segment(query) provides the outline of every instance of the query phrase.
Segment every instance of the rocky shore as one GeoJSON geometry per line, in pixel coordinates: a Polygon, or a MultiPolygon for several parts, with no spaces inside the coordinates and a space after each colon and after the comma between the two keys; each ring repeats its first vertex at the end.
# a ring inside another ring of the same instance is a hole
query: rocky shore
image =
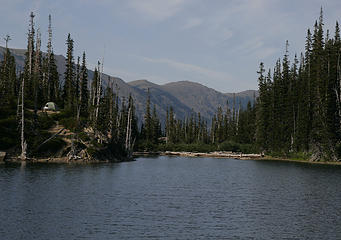
{"type": "Polygon", "coordinates": [[[244,160],[249,160],[272,161],[293,162],[310,164],[325,165],[337,165],[341,166],[341,162],[329,161],[312,161],[304,159],[297,159],[273,157],[269,156],[265,156],[261,154],[248,154],[232,152],[221,151],[205,153],[187,152],[182,152],[167,151],[163,152],[134,152],[133,155],[134,157],[145,156],[172,156],[195,157],[200,157],[223,158],[230,158],[244,160]]]}
{"type": "MultiPolygon", "coordinates": [[[[129,158],[121,158],[119,159],[113,156],[109,158],[98,158],[94,157],[88,158],[74,158],[64,157],[34,158],[27,158],[24,162],[27,163],[46,163],[65,164],[86,164],[99,163],[120,162],[128,161],[132,161],[135,159],[129,158]]],[[[18,157],[6,157],[8,158],[0,159],[0,164],[11,163],[15,164],[19,164],[23,162],[22,160],[18,157]]]]}
{"type": "Polygon", "coordinates": [[[219,151],[206,153],[192,152],[182,152],[167,151],[163,152],[134,152],[133,155],[136,156],[158,155],[163,156],[174,156],[195,157],[205,157],[224,158],[247,159],[260,159],[265,156],[264,155],[258,154],[248,154],[225,151],[219,151]]]}

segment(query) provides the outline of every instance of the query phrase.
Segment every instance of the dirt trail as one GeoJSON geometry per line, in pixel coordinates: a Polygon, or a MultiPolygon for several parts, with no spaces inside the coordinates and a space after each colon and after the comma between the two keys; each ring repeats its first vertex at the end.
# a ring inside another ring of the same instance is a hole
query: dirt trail
{"type": "Polygon", "coordinates": [[[58,133],[58,137],[59,135],[63,140],[69,144],[71,144],[71,140],[70,136],[74,135],[73,134],[70,130],[66,129],[64,126],[59,124],[59,121],[55,121],[55,125],[49,129],[48,128],[48,132],[54,135],[58,133]]]}

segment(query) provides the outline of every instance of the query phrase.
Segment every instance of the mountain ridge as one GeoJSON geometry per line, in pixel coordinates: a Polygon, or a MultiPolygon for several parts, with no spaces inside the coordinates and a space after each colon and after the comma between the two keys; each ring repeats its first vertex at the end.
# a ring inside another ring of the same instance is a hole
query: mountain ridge
{"type": "MultiPolygon", "coordinates": [[[[182,81],[172,82],[160,85],[143,79],[126,82],[122,78],[102,74],[104,87],[107,86],[109,81],[113,81],[120,97],[126,99],[130,95],[134,98],[136,106],[136,111],[140,124],[144,115],[148,92],[149,89],[151,101],[151,107],[155,106],[162,123],[166,117],[166,112],[168,108],[173,107],[176,117],[182,119],[194,112],[200,112],[202,117],[209,122],[212,117],[215,113],[218,105],[226,109],[227,103],[231,109],[234,103],[235,107],[241,106],[244,109],[249,101],[253,102],[258,93],[256,90],[247,90],[236,93],[223,93],[196,82],[188,81],[182,81]]],[[[18,70],[22,70],[25,62],[26,49],[10,49],[12,55],[15,57],[18,70]]],[[[65,57],[62,55],[55,55],[61,84],[63,81],[63,75],[65,71],[65,57]]],[[[94,71],[88,70],[89,87],[94,71]]],[[[3,59],[3,55],[5,48],[0,46],[0,60],[3,59]]]]}

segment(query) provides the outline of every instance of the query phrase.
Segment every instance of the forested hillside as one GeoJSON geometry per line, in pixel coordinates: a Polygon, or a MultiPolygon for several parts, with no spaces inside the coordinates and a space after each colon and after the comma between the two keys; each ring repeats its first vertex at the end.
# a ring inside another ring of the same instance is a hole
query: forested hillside
{"type": "Polygon", "coordinates": [[[146,151],[184,150],[189,151],[208,151],[262,152],[273,156],[302,157],[317,161],[339,161],[341,154],[341,70],[340,66],[341,42],[339,25],[336,21],[334,34],[324,30],[322,9],[319,19],[315,23],[312,31],[308,28],[304,52],[290,56],[288,40],[283,58],[277,60],[274,67],[266,71],[262,62],[258,71],[259,97],[255,91],[247,91],[237,94],[224,94],[197,83],[183,81],[159,85],[143,80],[126,83],[122,80],[103,74],[103,64],[99,61],[93,72],[88,70],[86,64],[86,54],[75,59],[71,34],[67,35],[65,60],[62,56],[55,56],[52,49],[52,31],[50,27],[46,54],[41,51],[40,33],[35,31],[32,13],[30,20],[26,51],[10,50],[7,46],[9,36],[6,40],[6,46],[0,66],[0,95],[2,102],[0,109],[0,147],[6,150],[12,147],[13,151],[25,153],[28,145],[32,155],[38,152],[42,142],[50,136],[48,129],[55,123],[61,123],[73,133],[69,153],[74,154],[75,145],[82,146],[78,149],[89,149],[93,152],[103,149],[119,152],[124,155],[131,155],[133,150],[146,151]],[[40,112],[46,102],[56,102],[62,111],[53,115],[44,114],[40,112]],[[57,59],[64,62],[64,67],[58,67],[57,59]],[[64,71],[61,75],[60,68],[64,71]]]}
{"type": "MultiPolygon", "coordinates": [[[[75,60],[74,53],[74,41],[69,33],[66,42],[66,56],[63,75],[59,74],[52,45],[51,15],[49,19],[47,54],[42,54],[41,33],[35,29],[34,19],[35,15],[31,13],[30,17],[26,51],[24,57],[18,60],[24,61],[23,67],[17,67],[15,58],[7,46],[11,37],[6,36],[6,48],[0,66],[0,98],[2,102],[0,109],[0,149],[15,155],[20,155],[22,160],[34,157],[68,157],[68,159],[95,159],[117,160],[117,158],[131,158],[134,142],[137,136],[137,121],[133,99],[129,95],[124,99],[119,98],[113,80],[108,79],[106,88],[103,87],[103,66],[99,61],[92,77],[92,82],[88,81],[88,72],[85,52],[75,60]],[[47,112],[43,108],[47,102],[53,102],[53,107],[56,103],[59,108],[54,107],[47,112]],[[56,134],[53,129],[61,129],[56,134]]],[[[23,54],[23,51],[15,50],[15,54],[23,54]]]]}
{"type": "Polygon", "coordinates": [[[305,50],[301,54],[289,56],[289,42],[286,43],[286,51],[283,58],[277,60],[274,68],[266,71],[263,63],[260,64],[259,73],[259,97],[257,105],[257,123],[256,142],[264,151],[273,151],[285,153],[294,152],[301,152],[312,153],[312,160],[340,160],[340,141],[341,113],[340,96],[341,92],[340,71],[340,57],[341,45],[339,24],[336,22],[334,33],[324,29],[322,8],[320,17],[315,23],[312,30],[308,28],[305,43],[305,50]]]}
{"type": "MultiPolygon", "coordinates": [[[[208,149],[228,150],[264,152],[273,156],[307,158],[313,161],[338,161],[341,156],[341,78],[340,58],[341,50],[340,30],[338,22],[336,22],[334,33],[324,30],[323,13],[321,8],[320,18],[315,23],[312,30],[308,29],[305,44],[305,50],[300,54],[289,55],[289,43],[286,41],[286,50],[283,58],[277,60],[273,69],[265,70],[265,65],[261,63],[258,71],[259,95],[255,105],[249,104],[246,109],[241,108],[235,103],[225,108],[217,103],[214,111],[213,106],[209,109],[215,113],[210,124],[201,117],[200,112],[184,119],[176,119],[172,107],[167,113],[165,136],[168,142],[180,144],[205,144],[208,149]]],[[[196,96],[172,89],[185,101],[196,96]]],[[[171,89],[173,84],[164,86],[171,89]]],[[[203,100],[199,97],[197,104],[203,100]]]]}
{"type": "MultiPolygon", "coordinates": [[[[161,119],[163,126],[166,118],[166,112],[167,106],[173,106],[175,112],[177,117],[182,118],[188,116],[193,112],[201,112],[203,118],[210,120],[214,114],[215,109],[217,105],[226,106],[227,100],[232,108],[233,99],[245,109],[249,100],[254,102],[254,98],[258,96],[258,92],[254,90],[250,90],[237,93],[222,93],[198,83],[187,81],[174,82],[163,85],[154,84],[146,80],[139,80],[128,83],[117,77],[110,76],[102,72],[102,81],[105,89],[108,85],[108,81],[112,81],[114,88],[118,90],[117,93],[121,99],[126,98],[130,95],[133,97],[136,107],[136,113],[139,123],[141,124],[145,110],[145,106],[148,88],[150,89],[151,97],[151,104],[155,105],[161,119]]],[[[17,70],[20,71],[24,70],[26,49],[13,49],[9,48],[11,55],[15,58],[17,70]]],[[[66,59],[61,55],[55,55],[55,61],[60,78],[60,84],[63,85],[64,81],[65,63],[66,59]]],[[[88,69],[87,72],[89,82],[93,81],[94,69],[88,69]]],[[[5,48],[0,46],[0,60],[4,59],[5,48]]],[[[42,56],[46,57],[47,53],[41,51],[42,56]]],[[[105,65],[104,70],[105,73],[105,65]]]]}

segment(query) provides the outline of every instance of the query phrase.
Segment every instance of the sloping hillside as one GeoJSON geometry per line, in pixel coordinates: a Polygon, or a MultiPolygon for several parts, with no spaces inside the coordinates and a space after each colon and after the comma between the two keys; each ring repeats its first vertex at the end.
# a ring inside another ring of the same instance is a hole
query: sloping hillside
{"type": "MultiPolygon", "coordinates": [[[[141,122],[145,111],[145,105],[147,98],[147,93],[149,88],[151,99],[151,107],[155,106],[161,120],[164,120],[166,116],[166,109],[172,106],[177,117],[182,119],[193,112],[200,112],[203,118],[210,120],[218,106],[222,106],[225,110],[228,102],[231,109],[234,102],[236,107],[240,106],[245,107],[249,101],[253,102],[254,96],[258,96],[258,92],[254,90],[249,90],[238,93],[222,93],[213,89],[197,83],[188,81],[172,82],[164,85],[160,85],[144,80],[138,80],[127,83],[123,80],[119,78],[110,76],[110,81],[113,81],[118,91],[120,97],[127,99],[128,95],[132,95],[136,103],[137,116],[141,122]]],[[[11,53],[15,56],[18,70],[22,70],[24,66],[26,49],[10,49],[11,53]]],[[[65,71],[65,58],[61,55],[56,55],[56,59],[61,82],[63,82],[63,75],[65,71]]],[[[104,86],[108,86],[109,75],[103,73],[103,82],[104,86]]],[[[90,69],[88,72],[89,83],[93,77],[94,72],[90,69]]],[[[4,48],[0,46],[0,60],[3,59],[4,48]]]]}

